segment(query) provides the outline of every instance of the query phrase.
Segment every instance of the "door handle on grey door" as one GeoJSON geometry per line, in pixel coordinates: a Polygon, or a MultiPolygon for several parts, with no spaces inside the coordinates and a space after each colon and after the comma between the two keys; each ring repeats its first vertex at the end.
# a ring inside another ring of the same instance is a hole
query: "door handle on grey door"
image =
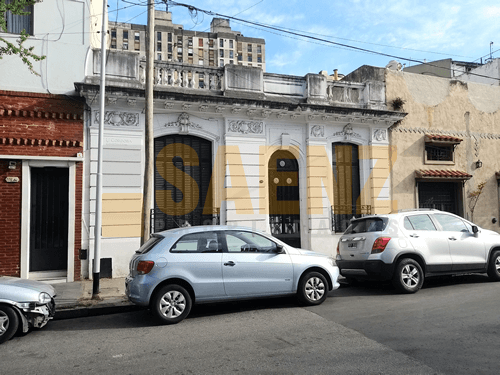
{"type": "Polygon", "coordinates": [[[227,261],[229,262],[225,262],[224,265],[225,266],[231,266],[231,267],[235,265],[236,264],[232,261],[227,261]]]}
{"type": "Polygon", "coordinates": [[[454,237],[449,237],[449,240],[455,241],[458,240],[454,237]]]}

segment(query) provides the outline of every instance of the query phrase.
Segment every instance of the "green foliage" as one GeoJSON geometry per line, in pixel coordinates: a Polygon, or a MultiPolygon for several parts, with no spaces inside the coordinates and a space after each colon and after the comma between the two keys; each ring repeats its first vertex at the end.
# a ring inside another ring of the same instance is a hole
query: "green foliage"
{"type": "MultiPolygon", "coordinates": [[[[19,39],[17,39],[17,45],[1,37],[0,38],[0,59],[2,59],[4,55],[18,55],[27,66],[31,73],[39,76],[39,74],[34,70],[32,61],[40,61],[45,59],[45,56],[38,56],[33,51],[35,47],[26,47],[22,44],[29,38],[29,34],[24,29],[20,35],[19,39]]],[[[0,0],[0,30],[7,33],[6,12],[9,11],[13,14],[20,15],[27,15],[31,13],[25,11],[26,7],[34,4],[36,0],[13,0],[8,3],[4,0],[0,0]]]]}
{"type": "Polygon", "coordinates": [[[469,207],[471,214],[471,221],[473,221],[473,217],[475,208],[478,201],[481,195],[486,184],[486,181],[484,181],[478,184],[476,189],[468,193],[469,203],[469,207]]]}

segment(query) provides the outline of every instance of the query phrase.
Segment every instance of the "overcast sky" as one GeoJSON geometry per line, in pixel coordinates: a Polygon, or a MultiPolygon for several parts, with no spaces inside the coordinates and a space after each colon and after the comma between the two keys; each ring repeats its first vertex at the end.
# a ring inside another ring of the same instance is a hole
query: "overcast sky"
{"type": "MultiPolygon", "coordinates": [[[[220,14],[291,30],[295,32],[338,43],[398,57],[382,56],[374,53],[354,51],[349,48],[286,34],[282,32],[260,28],[231,20],[231,28],[241,32],[245,36],[266,39],[266,72],[303,76],[308,73],[316,73],[326,69],[330,75],[337,68],[341,74],[347,74],[363,65],[385,66],[389,61],[395,59],[407,66],[417,64],[403,59],[434,61],[449,58],[460,61],[484,61],[490,55],[490,42],[495,42],[492,46],[493,58],[500,56],[500,25],[500,4],[498,0],[465,1],[391,0],[308,0],[185,0],[180,2],[220,14]]],[[[110,21],[147,24],[146,0],[108,0],[110,21]],[[132,6],[133,2],[141,5],[132,6]]],[[[175,6],[169,8],[173,15],[173,23],[184,25],[185,30],[209,31],[212,16],[200,12],[192,15],[185,7],[175,6]]],[[[165,5],[157,0],[156,10],[166,10],[165,5]]]]}

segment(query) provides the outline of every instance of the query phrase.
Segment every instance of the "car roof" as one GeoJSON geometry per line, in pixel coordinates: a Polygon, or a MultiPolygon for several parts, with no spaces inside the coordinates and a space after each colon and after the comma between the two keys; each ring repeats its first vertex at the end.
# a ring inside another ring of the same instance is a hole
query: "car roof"
{"type": "Polygon", "coordinates": [[[414,209],[408,209],[400,210],[397,212],[392,212],[388,214],[379,214],[367,215],[359,218],[355,218],[354,220],[359,220],[371,218],[378,218],[385,217],[391,219],[395,219],[410,214],[430,214],[443,213],[455,216],[457,216],[452,213],[435,209],[421,208],[416,208],[414,209]]]}
{"type": "Polygon", "coordinates": [[[268,234],[259,230],[248,227],[241,226],[221,225],[204,225],[200,226],[195,226],[183,227],[175,228],[155,233],[163,236],[176,235],[183,235],[192,233],[205,232],[215,231],[232,230],[238,230],[249,231],[265,235],[269,235],[268,234]]]}

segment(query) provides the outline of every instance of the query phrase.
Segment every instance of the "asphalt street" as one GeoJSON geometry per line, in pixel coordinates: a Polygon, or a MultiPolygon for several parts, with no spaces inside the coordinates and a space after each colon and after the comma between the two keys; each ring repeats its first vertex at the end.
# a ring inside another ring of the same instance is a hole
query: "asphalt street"
{"type": "Polygon", "coordinates": [[[158,326],[147,310],[110,315],[50,322],[45,328],[14,338],[0,347],[1,373],[12,374],[50,374],[75,373],[138,374],[154,372],[161,374],[285,374],[471,374],[497,374],[500,363],[497,340],[499,328],[500,300],[497,296],[500,283],[490,283],[482,276],[472,275],[428,281],[416,295],[399,295],[389,285],[369,283],[354,287],[345,286],[333,293],[322,306],[304,308],[296,306],[294,298],[287,298],[196,306],[188,319],[175,326],[158,326]]]}

